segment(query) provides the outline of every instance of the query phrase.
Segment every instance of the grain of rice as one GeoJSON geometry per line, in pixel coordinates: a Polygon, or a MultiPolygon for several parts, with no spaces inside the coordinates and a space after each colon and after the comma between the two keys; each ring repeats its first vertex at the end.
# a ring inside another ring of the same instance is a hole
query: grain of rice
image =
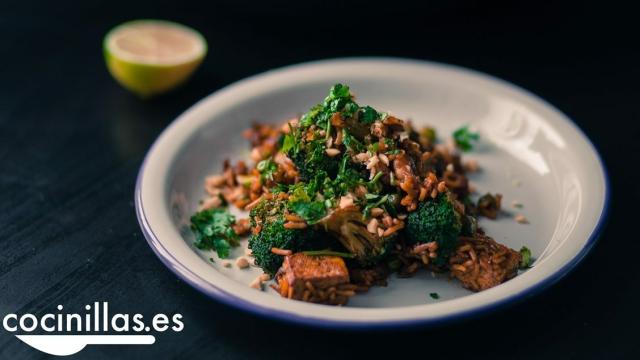
{"type": "Polygon", "coordinates": [[[419,201],[423,201],[426,197],[428,193],[428,192],[427,188],[423,186],[423,187],[420,188],[419,197],[419,201]]]}
{"type": "Polygon", "coordinates": [[[256,277],[249,285],[250,287],[255,289],[262,290],[263,284],[263,283],[260,278],[261,277],[256,277]]]}
{"type": "Polygon", "coordinates": [[[249,267],[250,265],[247,259],[243,257],[239,257],[235,262],[236,266],[241,269],[245,269],[249,267]]]}
{"type": "Polygon", "coordinates": [[[466,272],[466,270],[467,270],[465,266],[459,264],[455,264],[451,266],[452,268],[453,269],[462,272],[466,272]]]}
{"type": "Polygon", "coordinates": [[[379,154],[378,155],[379,159],[386,165],[388,166],[390,162],[388,157],[385,154],[381,153],[379,154]]]}
{"type": "Polygon", "coordinates": [[[288,221],[282,226],[287,229],[303,229],[307,227],[307,224],[304,222],[298,222],[288,221]]]}
{"type": "Polygon", "coordinates": [[[475,159],[469,159],[465,164],[464,166],[466,171],[469,172],[474,173],[472,172],[477,172],[479,169],[478,161],[475,159]]]}
{"type": "Polygon", "coordinates": [[[368,153],[364,152],[365,153],[360,153],[354,156],[355,160],[362,163],[366,162],[369,160],[370,156],[368,153]]]}
{"type": "Polygon", "coordinates": [[[339,203],[339,208],[343,209],[354,205],[353,199],[354,198],[348,195],[347,195],[341,197],[339,203]]]}
{"type": "Polygon", "coordinates": [[[373,234],[376,234],[378,229],[379,224],[377,219],[376,218],[372,218],[367,225],[367,231],[373,234]]]}
{"type": "Polygon", "coordinates": [[[335,293],[338,295],[350,297],[355,295],[355,291],[353,290],[337,290],[335,293]]]}
{"type": "Polygon", "coordinates": [[[372,156],[367,162],[366,168],[369,169],[371,169],[375,167],[380,161],[379,157],[377,156],[372,156]]]}
{"type": "Polygon", "coordinates": [[[386,214],[385,215],[382,219],[383,224],[387,227],[387,228],[392,226],[393,224],[393,220],[390,215],[386,214]]]}
{"type": "Polygon", "coordinates": [[[384,212],[384,210],[380,208],[376,207],[371,209],[370,213],[372,217],[377,217],[381,216],[384,212]]]}
{"type": "Polygon", "coordinates": [[[304,222],[304,219],[294,214],[289,213],[285,214],[285,219],[289,221],[296,222],[304,222]]]}
{"type": "Polygon", "coordinates": [[[398,231],[404,227],[404,225],[403,223],[399,223],[399,224],[393,226],[385,230],[382,236],[385,237],[389,236],[394,233],[398,231]]]}
{"type": "Polygon", "coordinates": [[[529,223],[527,218],[523,215],[519,214],[520,215],[516,215],[514,219],[515,219],[515,221],[521,224],[527,224],[529,223]]]}
{"type": "Polygon", "coordinates": [[[287,249],[282,249],[274,247],[272,247],[271,250],[272,253],[277,255],[286,256],[291,255],[292,253],[292,251],[287,249]]]}
{"type": "Polygon", "coordinates": [[[245,211],[249,211],[259,204],[263,199],[263,196],[258,197],[258,198],[251,202],[246,205],[245,205],[244,209],[245,211]]]}
{"type": "Polygon", "coordinates": [[[310,281],[306,281],[304,285],[305,285],[305,288],[311,292],[315,292],[315,289],[313,285],[310,281]]]}

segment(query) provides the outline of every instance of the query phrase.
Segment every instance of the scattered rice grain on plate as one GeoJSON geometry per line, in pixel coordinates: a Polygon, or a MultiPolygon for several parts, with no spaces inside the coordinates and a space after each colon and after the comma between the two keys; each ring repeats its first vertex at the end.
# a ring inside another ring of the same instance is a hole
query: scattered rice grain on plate
{"type": "Polygon", "coordinates": [[[243,269],[247,268],[250,266],[249,262],[246,258],[242,257],[239,257],[236,261],[235,263],[238,268],[243,269]]]}
{"type": "Polygon", "coordinates": [[[529,223],[527,218],[523,215],[519,214],[520,215],[516,215],[514,219],[515,219],[515,221],[521,224],[527,224],[529,223]]]}
{"type": "Polygon", "coordinates": [[[250,287],[255,289],[262,290],[263,286],[263,281],[261,280],[261,276],[259,276],[253,280],[249,285],[250,287]]]}

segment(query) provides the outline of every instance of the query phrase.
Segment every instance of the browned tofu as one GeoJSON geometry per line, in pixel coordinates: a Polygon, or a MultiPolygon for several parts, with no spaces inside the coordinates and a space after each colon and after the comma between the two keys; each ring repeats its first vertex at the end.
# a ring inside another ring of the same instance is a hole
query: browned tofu
{"type": "Polygon", "coordinates": [[[349,273],[345,263],[341,257],[331,256],[308,256],[302,253],[296,253],[291,255],[286,256],[282,266],[276,275],[276,279],[280,294],[284,297],[299,300],[323,303],[333,303],[336,299],[343,300],[342,297],[352,295],[352,290],[348,289],[349,281],[349,273]]]}
{"type": "Polygon", "coordinates": [[[516,275],[521,259],[520,253],[503,245],[498,243],[490,237],[477,234],[475,238],[463,237],[454,254],[450,257],[449,262],[451,273],[454,277],[461,281],[465,288],[475,291],[482,291],[500,284],[512,278],[516,275]]]}

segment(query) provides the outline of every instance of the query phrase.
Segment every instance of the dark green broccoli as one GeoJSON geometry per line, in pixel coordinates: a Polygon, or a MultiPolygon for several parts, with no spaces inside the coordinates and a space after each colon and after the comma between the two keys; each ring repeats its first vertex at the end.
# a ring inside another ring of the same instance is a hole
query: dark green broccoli
{"type": "Polygon", "coordinates": [[[290,156],[295,165],[298,170],[301,181],[309,181],[315,177],[315,175],[322,171],[329,175],[332,178],[336,176],[339,167],[339,163],[335,159],[328,156],[325,151],[326,149],[325,140],[315,140],[300,144],[298,152],[293,152],[290,156]]]}
{"type": "Polygon", "coordinates": [[[396,234],[385,237],[369,232],[367,228],[367,221],[360,210],[352,207],[353,208],[336,209],[329,215],[318,222],[317,226],[323,230],[332,234],[342,245],[349,253],[354,254],[357,261],[362,265],[366,266],[375,264],[388,255],[393,245],[396,234]]]}
{"type": "Polygon", "coordinates": [[[323,102],[314,106],[300,118],[299,126],[283,137],[281,150],[290,157],[298,169],[301,181],[309,181],[320,171],[326,172],[330,178],[335,178],[339,168],[339,163],[333,158],[326,155],[326,140],[337,131],[344,131],[344,143],[347,148],[353,150],[362,147],[361,143],[365,137],[370,134],[370,127],[373,122],[385,116],[369,106],[361,107],[353,101],[353,97],[347,85],[335,84],[330,90],[328,95],[323,102]],[[340,128],[336,128],[332,124],[332,120],[345,123],[340,128]],[[339,120],[334,120],[336,115],[339,120]],[[349,129],[348,131],[339,129],[349,129]]]}
{"type": "Polygon", "coordinates": [[[275,247],[280,249],[291,250],[294,252],[305,250],[309,250],[322,249],[326,247],[311,227],[303,229],[288,229],[284,227],[286,221],[284,214],[286,203],[278,200],[264,200],[251,210],[250,217],[252,228],[256,228],[260,231],[249,238],[249,246],[255,259],[255,263],[267,273],[274,275],[283,263],[283,256],[272,253],[271,249],[275,247]]]}
{"type": "Polygon", "coordinates": [[[407,242],[410,244],[426,243],[434,241],[438,244],[438,256],[434,263],[438,266],[441,266],[445,264],[448,257],[455,248],[459,236],[462,230],[461,216],[455,209],[452,201],[449,195],[445,194],[440,194],[437,198],[420,203],[416,211],[410,213],[407,218],[405,234],[407,242]]]}

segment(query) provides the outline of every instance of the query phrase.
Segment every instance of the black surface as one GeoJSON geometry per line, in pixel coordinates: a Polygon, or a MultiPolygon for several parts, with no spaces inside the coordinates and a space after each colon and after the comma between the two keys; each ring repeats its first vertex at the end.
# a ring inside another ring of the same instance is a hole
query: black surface
{"type": "MultiPolygon", "coordinates": [[[[638,81],[640,56],[635,25],[623,15],[633,13],[612,4],[551,6],[545,2],[489,4],[485,2],[430,1],[418,6],[397,2],[377,7],[361,1],[357,6],[315,2],[282,3],[233,1],[199,6],[186,1],[141,3],[114,0],[97,2],[1,2],[0,9],[0,314],[52,312],[58,303],[72,310],[94,301],[108,301],[115,312],[180,313],[185,316],[185,331],[159,334],[154,346],[92,346],[77,355],[81,358],[347,358],[374,357],[384,350],[395,351],[397,359],[417,355],[423,358],[638,358],[640,354],[637,327],[640,317],[638,310],[637,217],[634,204],[640,199],[634,170],[639,149],[638,81]],[[153,140],[170,121],[199,99],[233,81],[275,67],[314,59],[356,55],[393,55],[458,64],[496,75],[540,95],[574,119],[601,151],[609,170],[614,192],[610,224],[590,256],[568,277],[542,294],[495,314],[445,327],[393,333],[340,333],[296,327],[250,316],[210,300],[176,278],[153,254],[139,230],[133,207],[134,182],[143,156],[153,140]],[[210,54],[190,83],[178,92],[144,102],[121,89],[106,72],[101,53],[101,39],[109,27],[133,18],[164,18],[182,22],[200,30],[209,42],[210,54]]],[[[12,359],[45,357],[0,328],[0,358],[12,359]]]]}

